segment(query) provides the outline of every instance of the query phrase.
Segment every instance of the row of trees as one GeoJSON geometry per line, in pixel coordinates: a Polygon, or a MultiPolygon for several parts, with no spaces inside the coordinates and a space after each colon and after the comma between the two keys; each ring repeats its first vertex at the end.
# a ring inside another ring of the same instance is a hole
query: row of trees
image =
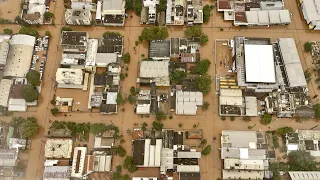
{"type": "Polygon", "coordinates": [[[184,32],[185,37],[190,38],[199,37],[200,39],[200,44],[202,45],[207,43],[208,41],[208,37],[202,30],[201,26],[193,26],[191,27],[187,27],[187,28],[184,32]]]}
{"type": "Polygon", "coordinates": [[[38,100],[39,96],[39,92],[36,87],[40,85],[40,74],[39,72],[35,70],[31,70],[26,74],[26,78],[29,84],[25,85],[23,89],[23,95],[24,99],[28,102],[32,102],[38,100]]]}
{"type": "Polygon", "coordinates": [[[139,40],[140,42],[144,41],[159,40],[163,40],[167,39],[169,35],[168,31],[166,27],[161,27],[156,26],[148,28],[147,27],[143,29],[140,36],[139,35],[139,40]]]}

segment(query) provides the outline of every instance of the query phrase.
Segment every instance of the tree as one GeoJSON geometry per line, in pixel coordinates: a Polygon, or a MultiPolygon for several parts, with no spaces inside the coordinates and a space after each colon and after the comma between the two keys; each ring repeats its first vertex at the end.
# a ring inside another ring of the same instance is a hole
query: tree
{"type": "Polygon", "coordinates": [[[231,121],[234,121],[235,119],[234,115],[233,117],[232,115],[230,118],[231,121]]]}
{"type": "Polygon", "coordinates": [[[136,95],[136,91],[134,87],[132,86],[130,89],[130,94],[135,96],[136,95]]]}
{"type": "Polygon", "coordinates": [[[208,36],[205,34],[204,34],[200,36],[200,44],[202,45],[206,44],[209,40],[208,41],[208,36]]]}
{"type": "Polygon", "coordinates": [[[105,132],[105,124],[101,123],[94,123],[96,124],[91,124],[90,127],[90,132],[95,135],[97,135],[101,133],[105,132]]]}
{"type": "Polygon", "coordinates": [[[51,37],[51,33],[49,31],[45,31],[45,36],[51,37]]]}
{"type": "Polygon", "coordinates": [[[273,175],[272,179],[275,180],[281,180],[282,178],[280,176],[280,171],[285,171],[283,172],[289,171],[289,168],[287,164],[283,162],[278,162],[280,163],[270,163],[269,168],[269,169],[272,173],[273,175]]]}
{"type": "Polygon", "coordinates": [[[28,117],[24,122],[22,122],[19,128],[20,135],[24,138],[29,138],[35,135],[39,132],[40,127],[37,123],[37,122],[36,118],[32,117],[28,117]]]}
{"type": "Polygon", "coordinates": [[[123,63],[129,64],[130,62],[131,57],[129,53],[130,52],[128,52],[124,54],[122,58],[122,60],[125,62],[123,63]]]}
{"type": "Polygon", "coordinates": [[[167,116],[163,111],[156,111],[155,116],[156,114],[156,120],[161,121],[162,120],[166,120],[167,116]]]}
{"type": "Polygon", "coordinates": [[[181,129],[183,127],[183,123],[179,123],[178,125],[181,129]]]}
{"type": "Polygon", "coordinates": [[[181,84],[182,80],[186,77],[186,73],[183,71],[179,70],[175,70],[175,71],[170,73],[170,79],[177,84],[181,84]]]}
{"type": "Polygon", "coordinates": [[[304,73],[305,78],[308,84],[310,82],[312,77],[312,73],[308,70],[307,69],[304,73]]]}
{"type": "Polygon", "coordinates": [[[105,32],[104,32],[103,36],[106,37],[111,37],[109,36],[114,37],[123,36],[118,32],[113,32],[107,31],[105,32]]]}
{"type": "Polygon", "coordinates": [[[158,10],[160,12],[165,12],[167,8],[167,0],[161,0],[159,1],[158,10]]]}
{"type": "Polygon", "coordinates": [[[38,100],[39,94],[38,90],[34,87],[31,85],[25,85],[23,89],[23,95],[24,99],[28,102],[32,102],[38,100]]]}
{"type": "Polygon", "coordinates": [[[49,20],[54,17],[54,14],[49,12],[45,12],[44,14],[44,18],[45,20],[49,20]]]}
{"type": "Polygon", "coordinates": [[[126,0],[125,9],[128,10],[134,10],[134,8],[133,3],[134,5],[133,0],[126,0]]]}
{"type": "Polygon", "coordinates": [[[134,3],[134,7],[136,15],[140,15],[142,10],[142,1],[140,0],[135,0],[134,3]]]}
{"type": "Polygon", "coordinates": [[[315,104],[313,107],[313,108],[315,111],[315,117],[317,117],[317,119],[320,119],[320,104],[315,104]]]}
{"type": "Polygon", "coordinates": [[[158,130],[162,130],[164,125],[162,125],[164,124],[159,121],[154,121],[152,124],[153,129],[158,130]]]}
{"type": "Polygon", "coordinates": [[[120,92],[119,94],[118,92],[116,101],[118,105],[121,104],[123,104],[124,101],[122,96],[120,92]]]}
{"type": "Polygon", "coordinates": [[[200,26],[190,26],[192,27],[187,27],[185,31],[184,32],[185,37],[189,38],[198,37],[199,37],[204,34],[200,26]]]}
{"type": "Polygon", "coordinates": [[[209,93],[211,89],[211,82],[212,84],[211,76],[207,75],[203,75],[199,77],[195,80],[195,82],[197,87],[199,91],[203,93],[205,95],[209,93]]]}
{"type": "Polygon", "coordinates": [[[136,170],[137,172],[137,168],[133,163],[133,157],[129,156],[128,155],[124,161],[123,168],[126,169],[131,173],[135,172],[136,170]]]}
{"type": "Polygon", "coordinates": [[[134,104],[136,101],[136,97],[130,94],[128,97],[128,100],[130,104],[134,104]]]}
{"type": "Polygon", "coordinates": [[[265,125],[270,124],[272,120],[272,116],[270,114],[264,113],[262,117],[261,118],[261,123],[265,125]]]}
{"type": "Polygon", "coordinates": [[[26,75],[26,78],[29,83],[34,86],[35,86],[39,85],[40,81],[40,73],[38,71],[34,70],[30,70],[26,75]]]}
{"type": "Polygon", "coordinates": [[[209,102],[205,101],[204,101],[202,106],[202,110],[207,110],[208,109],[210,105],[209,102]]]}
{"type": "Polygon", "coordinates": [[[146,131],[146,129],[148,126],[149,125],[145,122],[143,122],[141,130],[144,131],[146,131]]]}
{"type": "Polygon", "coordinates": [[[207,143],[207,139],[202,139],[200,142],[199,148],[205,146],[207,143]]]}
{"type": "Polygon", "coordinates": [[[304,50],[307,52],[311,52],[312,50],[312,46],[311,42],[306,42],[304,45],[304,50]]]}
{"type": "Polygon", "coordinates": [[[11,35],[12,33],[12,29],[6,29],[8,28],[4,29],[3,30],[4,34],[6,34],[11,35]]]}
{"type": "Polygon", "coordinates": [[[19,29],[19,34],[24,34],[36,37],[39,37],[39,35],[38,31],[35,30],[29,27],[21,27],[20,31],[19,29]]]}
{"type": "Polygon", "coordinates": [[[143,29],[140,36],[139,37],[139,41],[141,42],[145,40],[147,41],[156,40],[163,40],[167,39],[169,35],[168,31],[166,27],[162,27],[154,26],[155,27],[147,28],[147,27],[143,29]]]}
{"type": "Polygon", "coordinates": [[[225,116],[221,116],[220,118],[222,121],[226,120],[226,117],[225,116]]]}
{"type": "Polygon", "coordinates": [[[276,134],[281,135],[279,136],[283,136],[287,134],[287,133],[294,132],[293,128],[289,127],[285,126],[287,127],[283,127],[279,128],[276,130],[276,134]]]}
{"type": "Polygon", "coordinates": [[[202,151],[201,154],[205,156],[206,156],[210,154],[212,149],[211,150],[211,145],[207,145],[202,151]]]}
{"type": "Polygon", "coordinates": [[[116,146],[116,152],[119,156],[124,157],[126,155],[126,151],[120,144],[117,148],[116,146]]]}
{"type": "Polygon", "coordinates": [[[73,31],[72,28],[68,27],[62,27],[61,30],[61,32],[66,31],[73,31]]]}
{"type": "Polygon", "coordinates": [[[193,72],[191,73],[198,74],[202,75],[206,73],[207,73],[208,70],[210,66],[211,62],[207,59],[202,59],[204,60],[199,61],[196,66],[193,70],[193,72]]]}
{"type": "Polygon", "coordinates": [[[51,109],[52,116],[53,114],[54,116],[58,113],[59,109],[55,107],[51,109]]]}
{"type": "Polygon", "coordinates": [[[316,171],[318,170],[317,166],[317,162],[316,162],[314,157],[312,156],[311,156],[310,152],[302,151],[291,151],[288,155],[288,162],[287,164],[289,165],[290,171],[316,171]]]}
{"type": "Polygon", "coordinates": [[[211,9],[210,5],[207,4],[207,5],[203,7],[203,22],[205,23],[209,22],[210,17],[211,9]]]}
{"type": "Polygon", "coordinates": [[[15,128],[18,128],[25,120],[26,119],[20,116],[18,117],[13,117],[12,120],[9,125],[15,128]]]}

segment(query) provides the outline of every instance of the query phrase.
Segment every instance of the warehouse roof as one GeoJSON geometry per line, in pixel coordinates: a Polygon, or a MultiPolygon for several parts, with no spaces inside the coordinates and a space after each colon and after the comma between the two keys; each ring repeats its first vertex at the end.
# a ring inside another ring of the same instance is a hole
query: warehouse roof
{"type": "Polygon", "coordinates": [[[166,58],[170,58],[170,41],[168,40],[154,40],[150,42],[149,55],[150,58],[166,58]]]}
{"type": "Polygon", "coordinates": [[[122,0],[103,0],[103,10],[122,10],[123,2],[122,0]]]}
{"type": "Polygon", "coordinates": [[[255,116],[259,115],[257,113],[258,111],[257,98],[253,96],[245,96],[246,113],[246,116],[255,116]]]}
{"type": "Polygon", "coordinates": [[[319,24],[320,20],[320,8],[319,1],[313,0],[303,0],[301,6],[303,7],[302,9],[304,17],[308,24],[311,22],[315,25],[318,21],[319,24]]]}
{"type": "MultiPolygon", "coordinates": [[[[257,137],[257,133],[254,131],[239,131],[226,130],[222,131],[222,142],[220,143],[228,145],[228,147],[233,148],[249,148],[255,149],[256,147],[257,137]]],[[[223,144],[222,147],[224,147],[223,144]]]]}
{"type": "Polygon", "coordinates": [[[176,114],[185,115],[195,115],[197,111],[197,106],[202,106],[203,102],[203,96],[202,92],[198,92],[182,91],[177,91],[176,94],[176,114]]]}
{"type": "Polygon", "coordinates": [[[271,83],[275,83],[275,71],[273,53],[273,49],[272,45],[252,45],[247,44],[244,46],[245,54],[245,64],[246,78],[246,82],[256,82],[271,83]]]}
{"type": "Polygon", "coordinates": [[[285,68],[289,84],[290,87],[307,86],[306,80],[305,79],[304,72],[302,68],[299,56],[294,39],[290,38],[279,38],[278,41],[280,50],[285,68]]]}
{"type": "Polygon", "coordinates": [[[114,63],[117,62],[117,58],[118,58],[116,53],[97,53],[96,55],[96,59],[95,61],[97,66],[102,67],[107,67],[110,63],[114,63]]]}
{"type": "Polygon", "coordinates": [[[45,146],[45,157],[48,158],[71,158],[72,148],[73,141],[70,139],[48,139],[45,146]]]}
{"type": "Polygon", "coordinates": [[[288,172],[291,179],[292,180],[316,180],[320,179],[320,171],[290,171],[292,172],[288,172]]]}
{"type": "Polygon", "coordinates": [[[0,106],[6,107],[8,106],[8,102],[10,93],[10,91],[13,81],[11,80],[6,79],[2,79],[0,82],[0,106]]]}
{"type": "Polygon", "coordinates": [[[149,78],[165,77],[169,77],[169,61],[141,61],[140,66],[140,77],[149,78]]]}
{"type": "Polygon", "coordinates": [[[94,171],[103,172],[109,172],[111,170],[111,166],[112,156],[100,155],[94,155],[94,171]]]}

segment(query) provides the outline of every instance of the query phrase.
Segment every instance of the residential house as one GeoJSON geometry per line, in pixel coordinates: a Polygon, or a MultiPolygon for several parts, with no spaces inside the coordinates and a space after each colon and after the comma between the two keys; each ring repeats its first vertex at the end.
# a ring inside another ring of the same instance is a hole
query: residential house
{"type": "Polygon", "coordinates": [[[65,13],[65,19],[67,24],[72,25],[91,25],[91,21],[92,19],[90,10],[83,10],[71,9],[67,9],[65,13]]]}

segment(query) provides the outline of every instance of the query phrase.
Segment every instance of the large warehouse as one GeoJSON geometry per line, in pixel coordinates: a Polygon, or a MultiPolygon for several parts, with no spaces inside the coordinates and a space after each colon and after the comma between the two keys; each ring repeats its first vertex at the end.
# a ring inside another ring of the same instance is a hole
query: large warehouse
{"type": "Polygon", "coordinates": [[[275,69],[272,45],[261,45],[249,44],[245,44],[244,48],[245,56],[245,64],[246,78],[246,82],[255,82],[270,83],[274,83],[276,82],[275,75],[275,69]]]}
{"type": "Polygon", "coordinates": [[[19,35],[13,35],[10,42],[10,49],[8,55],[6,64],[4,70],[4,76],[7,77],[25,77],[30,68],[34,46],[36,40],[35,37],[27,35],[17,34],[19,35]]]}

